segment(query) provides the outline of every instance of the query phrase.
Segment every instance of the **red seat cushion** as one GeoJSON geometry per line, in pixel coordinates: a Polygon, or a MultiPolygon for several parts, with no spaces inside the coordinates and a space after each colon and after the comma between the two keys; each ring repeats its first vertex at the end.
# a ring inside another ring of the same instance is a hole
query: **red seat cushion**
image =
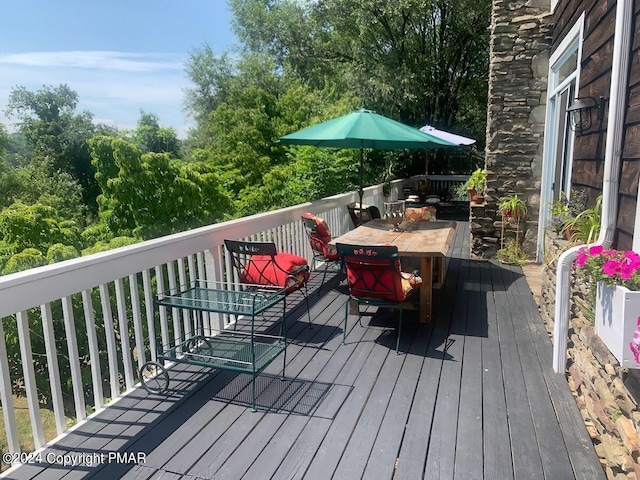
{"type": "Polygon", "coordinates": [[[325,220],[319,217],[307,212],[303,216],[314,220],[316,224],[316,232],[311,233],[310,238],[310,242],[312,249],[318,252],[322,252],[323,256],[330,261],[334,261],[340,259],[335,247],[327,245],[331,240],[331,235],[330,230],[325,220]]]}
{"type": "Polygon", "coordinates": [[[288,287],[287,293],[295,290],[305,284],[309,278],[309,271],[307,262],[305,258],[292,254],[284,252],[279,252],[275,256],[265,255],[252,255],[247,263],[241,276],[240,280],[245,283],[269,286],[288,287]]]}
{"type": "MultiPolygon", "coordinates": [[[[365,266],[349,263],[347,258],[347,277],[351,292],[354,296],[372,298],[398,302],[404,301],[409,293],[415,288],[419,288],[422,283],[422,279],[420,277],[398,272],[390,268],[388,261],[384,261],[376,262],[374,259],[369,261],[370,265],[365,266]]],[[[399,260],[397,260],[398,264],[399,269],[399,260]]]]}
{"type": "Polygon", "coordinates": [[[331,238],[331,233],[326,221],[322,218],[307,212],[302,215],[306,218],[310,218],[314,220],[316,224],[316,226],[318,233],[321,237],[327,237],[331,238]]]}

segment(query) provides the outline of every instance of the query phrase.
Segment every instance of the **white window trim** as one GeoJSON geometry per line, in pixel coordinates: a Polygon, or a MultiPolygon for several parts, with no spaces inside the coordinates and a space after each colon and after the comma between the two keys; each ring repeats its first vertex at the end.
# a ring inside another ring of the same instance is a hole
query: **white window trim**
{"type": "Polygon", "coordinates": [[[583,12],[579,18],[550,57],[547,90],[548,102],[546,114],[544,134],[543,162],[540,195],[540,204],[538,224],[537,253],[537,259],[539,263],[543,261],[546,226],[551,210],[552,188],[555,171],[549,167],[550,159],[554,154],[556,142],[556,134],[554,121],[556,105],[551,103],[550,99],[570,81],[575,78],[575,94],[578,96],[584,32],[585,13],[583,12]],[[573,52],[577,41],[577,66],[575,72],[569,77],[559,84],[555,86],[556,76],[554,69],[565,57],[573,52]]]}

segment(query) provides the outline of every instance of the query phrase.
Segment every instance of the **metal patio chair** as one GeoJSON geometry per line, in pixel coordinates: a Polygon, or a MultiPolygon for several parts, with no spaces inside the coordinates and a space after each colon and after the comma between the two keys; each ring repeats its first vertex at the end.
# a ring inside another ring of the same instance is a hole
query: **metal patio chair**
{"type": "MultiPolygon", "coordinates": [[[[398,334],[396,344],[396,354],[398,354],[403,318],[403,304],[407,299],[421,284],[422,280],[416,272],[411,274],[402,272],[397,246],[377,246],[344,244],[338,243],[336,247],[346,272],[349,299],[357,302],[359,321],[361,325],[360,304],[391,308],[397,308],[399,312],[398,334]]],[[[345,303],[345,315],[343,335],[343,345],[346,341],[347,325],[350,302],[345,303]]]]}
{"type": "Polygon", "coordinates": [[[340,258],[335,248],[328,245],[331,240],[331,233],[327,225],[325,220],[310,213],[305,213],[302,217],[304,228],[310,243],[313,256],[311,267],[312,272],[316,270],[317,265],[324,265],[322,281],[317,293],[319,293],[324,284],[329,267],[339,269],[340,265],[340,258]]]}

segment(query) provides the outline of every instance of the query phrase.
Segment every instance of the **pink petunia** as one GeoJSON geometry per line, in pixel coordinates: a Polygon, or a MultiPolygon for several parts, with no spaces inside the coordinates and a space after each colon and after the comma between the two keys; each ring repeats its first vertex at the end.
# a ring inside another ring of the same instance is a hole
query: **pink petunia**
{"type": "Polygon", "coordinates": [[[600,255],[603,251],[604,250],[602,245],[594,245],[589,248],[589,255],[594,256],[600,255]]]}
{"type": "Polygon", "coordinates": [[[619,262],[612,260],[606,261],[602,268],[603,272],[609,277],[615,276],[618,272],[620,270],[620,266],[619,262]]]}
{"type": "Polygon", "coordinates": [[[619,269],[619,273],[620,277],[627,280],[631,278],[635,272],[635,269],[631,267],[631,266],[627,264],[622,264],[619,269]]]}
{"type": "Polygon", "coordinates": [[[584,266],[588,259],[588,255],[581,250],[582,251],[579,251],[576,257],[575,264],[577,266],[584,266]]]}

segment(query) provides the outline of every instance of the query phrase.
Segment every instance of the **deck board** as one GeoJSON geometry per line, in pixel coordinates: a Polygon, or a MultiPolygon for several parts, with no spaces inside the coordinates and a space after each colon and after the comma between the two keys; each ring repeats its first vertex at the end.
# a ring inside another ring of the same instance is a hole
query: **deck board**
{"type": "Polygon", "coordinates": [[[483,451],[482,406],[482,340],[483,324],[485,320],[482,315],[482,296],[480,278],[480,268],[477,262],[473,262],[469,271],[468,281],[466,287],[469,292],[467,310],[466,336],[460,386],[460,397],[458,417],[458,429],[454,473],[454,479],[477,479],[477,472],[483,471],[482,458],[483,451]]]}
{"type": "Polygon", "coordinates": [[[605,478],[565,378],[551,370],[551,344],[520,268],[470,259],[468,222],[458,222],[444,284],[434,291],[434,322],[419,324],[416,312],[406,311],[399,356],[395,355],[397,312],[367,308],[361,326],[350,316],[346,346],[341,344],[346,295],[333,272],[319,295],[314,295],[323,273],[313,273],[310,296],[313,329],[308,328],[303,308],[294,309],[288,328],[292,340],[287,349],[286,381],[279,380],[283,363],[277,358],[257,380],[259,412],[250,412],[250,375],[179,365],[172,369],[169,395],[150,395],[138,388],[68,434],[45,451],[60,454],[103,452],[146,453],[145,463],[67,466],[27,465],[9,471],[6,478],[25,479],[85,478],[168,479],[178,480],[259,478],[284,479],[496,479],[605,478]]]}
{"type": "Polygon", "coordinates": [[[507,314],[504,304],[495,299],[491,263],[482,263],[481,268],[481,283],[488,293],[483,296],[483,306],[486,306],[486,323],[484,327],[482,342],[482,362],[483,370],[482,374],[483,430],[483,450],[484,472],[485,478],[491,478],[508,480],[513,479],[514,475],[511,458],[503,453],[510,450],[509,431],[508,423],[504,421],[504,415],[507,410],[502,365],[502,360],[498,330],[498,318],[504,318],[507,314]]]}

